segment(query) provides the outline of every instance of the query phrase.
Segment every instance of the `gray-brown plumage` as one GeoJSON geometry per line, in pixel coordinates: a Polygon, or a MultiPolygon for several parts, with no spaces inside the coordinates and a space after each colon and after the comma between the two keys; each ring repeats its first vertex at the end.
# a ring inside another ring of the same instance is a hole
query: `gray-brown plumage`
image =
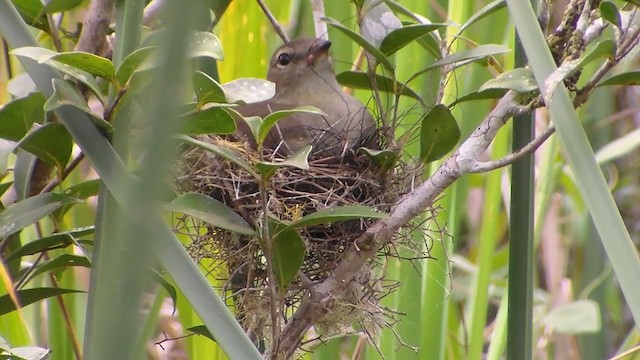
{"type": "MultiPolygon", "coordinates": [[[[275,83],[276,89],[274,97],[265,101],[238,106],[235,109],[244,116],[258,116],[263,117],[275,111],[310,105],[321,109],[326,115],[303,113],[294,114],[281,119],[271,131],[264,144],[266,148],[276,150],[280,154],[290,154],[309,144],[313,145],[314,151],[329,155],[341,155],[347,150],[355,149],[370,139],[375,131],[375,126],[371,114],[362,103],[342,90],[336,79],[328,53],[331,42],[321,39],[301,38],[285,43],[277,49],[271,59],[267,79],[275,83]]],[[[245,139],[250,139],[247,125],[238,120],[239,134],[245,139]]]]}

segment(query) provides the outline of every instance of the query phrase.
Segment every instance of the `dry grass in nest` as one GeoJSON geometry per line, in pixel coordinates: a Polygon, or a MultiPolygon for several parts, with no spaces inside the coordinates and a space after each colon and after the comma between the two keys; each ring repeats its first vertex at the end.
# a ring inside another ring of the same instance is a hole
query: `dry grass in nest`
{"type": "MultiPolygon", "coordinates": [[[[405,171],[392,171],[382,177],[378,168],[371,164],[363,155],[348,163],[340,162],[340,158],[309,159],[310,169],[304,170],[291,167],[280,167],[269,181],[267,206],[269,213],[282,220],[291,221],[325,208],[349,205],[363,205],[385,212],[408,189],[410,174],[405,171]]],[[[239,319],[250,334],[259,339],[269,331],[270,315],[266,262],[258,240],[236,234],[190,219],[175,226],[180,231],[188,230],[193,241],[188,248],[194,260],[212,259],[211,274],[225,284],[223,288],[235,307],[239,319]]],[[[263,218],[263,208],[258,183],[251,175],[229,162],[199,149],[192,148],[185,151],[178,165],[177,188],[182,192],[195,192],[207,195],[222,202],[242,216],[246,221],[257,228],[263,218]]],[[[303,281],[297,280],[289,285],[277,308],[284,309],[281,316],[290,317],[309,287],[326,279],[335,268],[343,253],[375,220],[351,220],[327,225],[310,226],[299,231],[304,240],[307,254],[302,266],[303,281]]],[[[326,333],[340,332],[357,322],[369,333],[376,333],[378,328],[386,322],[384,312],[378,305],[378,300],[394,287],[384,283],[380,264],[372,260],[366,269],[335,298],[334,310],[317,323],[316,327],[326,333]]],[[[212,135],[201,140],[234,149],[252,164],[257,160],[255,153],[242,144],[229,142],[212,135]]],[[[385,248],[386,255],[393,252],[385,248]]]]}

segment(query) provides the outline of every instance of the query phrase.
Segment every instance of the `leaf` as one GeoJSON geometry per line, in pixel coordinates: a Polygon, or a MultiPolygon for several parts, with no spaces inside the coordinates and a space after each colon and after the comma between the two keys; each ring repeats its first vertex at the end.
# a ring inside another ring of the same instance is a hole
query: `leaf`
{"type": "Polygon", "coordinates": [[[379,150],[369,149],[363,147],[358,150],[365,154],[373,164],[379,168],[382,173],[386,173],[386,172],[394,167],[399,157],[398,153],[394,151],[390,150],[379,150]]]}
{"type": "Polygon", "coordinates": [[[640,85],[640,71],[629,71],[631,72],[626,72],[613,76],[602,82],[597,85],[599,86],[623,85],[640,85]]]}
{"type": "Polygon", "coordinates": [[[384,0],[384,2],[388,5],[390,9],[396,13],[399,13],[421,23],[426,23],[426,19],[420,15],[413,12],[402,5],[399,2],[391,0],[384,0]]]}
{"type": "Polygon", "coordinates": [[[12,260],[46,251],[53,249],[60,249],[76,243],[76,239],[93,233],[95,229],[92,225],[88,227],[80,228],[61,233],[58,233],[29,242],[23,245],[11,253],[6,258],[7,263],[12,260]]]}
{"type": "Polygon", "coordinates": [[[556,69],[545,81],[545,88],[543,94],[546,104],[550,104],[553,95],[559,83],[563,81],[568,77],[589,63],[603,57],[611,58],[615,55],[616,49],[616,43],[612,40],[604,40],[595,45],[595,46],[590,52],[578,59],[566,62],[556,69]]]}
{"type": "Polygon", "coordinates": [[[0,139],[0,178],[2,178],[8,173],[7,169],[9,157],[15,149],[16,143],[2,139],[0,139]]]}
{"type": "Polygon", "coordinates": [[[480,20],[487,16],[492,14],[497,11],[507,6],[505,0],[496,0],[486,5],[481,9],[473,15],[461,26],[458,32],[458,36],[460,34],[470,26],[480,20]]]}
{"type": "MultiPolygon", "coordinates": [[[[284,291],[289,284],[295,279],[303,263],[306,254],[305,243],[295,229],[288,228],[277,232],[276,236],[272,237],[272,261],[274,274],[281,291],[284,291]]],[[[279,231],[276,226],[275,231],[279,231]]]]}
{"type": "Polygon", "coordinates": [[[294,229],[298,228],[345,221],[357,219],[382,219],[387,217],[387,214],[366,206],[356,205],[348,205],[320,210],[305,216],[291,223],[286,227],[294,229]]]}
{"type": "Polygon", "coordinates": [[[312,106],[303,106],[294,109],[277,111],[270,114],[263,119],[260,125],[257,138],[258,144],[262,144],[268,135],[270,131],[277,121],[289,115],[297,113],[306,113],[317,114],[327,116],[324,112],[317,108],[312,106]]]}
{"type": "Polygon", "coordinates": [[[460,131],[455,119],[448,108],[442,104],[438,104],[432,108],[430,112],[424,116],[421,123],[420,136],[420,145],[421,149],[420,158],[423,163],[428,163],[436,160],[445,155],[455,147],[460,137],[460,131]]]}
{"type": "Polygon", "coordinates": [[[594,333],[601,329],[601,322],[599,306],[596,302],[589,300],[580,300],[554,308],[544,319],[544,323],[548,326],[552,327],[555,331],[566,334],[594,333]]]}
{"type": "Polygon", "coordinates": [[[320,19],[340,31],[353,40],[362,47],[380,63],[384,67],[389,71],[393,71],[394,67],[388,58],[374,45],[369,42],[364,38],[360,35],[337,21],[328,17],[324,17],[320,19]]]}
{"type": "Polygon", "coordinates": [[[245,235],[256,236],[256,232],[243,218],[230,208],[221,202],[203,194],[195,193],[185,193],[164,206],[164,210],[174,212],[182,213],[193,217],[219,228],[245,235]]]}
{"type": "MultiPolygon", "coordinates": [[[[336,78],[341,85],[357,89],[365,89],[372,90],[372,86],[367,74],[363,72],[353,71],[344,71],[336,76],[336,78]]],[[[393,79],[382,75],[376,74],[375,79],[377,90],[390,93],[395,93],[399,89],[401,89],[401,95],[409,96],[422,102],[422,98],[412,89],[406,85],[400,82],[396,82],[397,89],[394,90],[393,79]]]]}
{"type": "Polygon", "coordinates": [[[8,81],[7,90],[14,98],[23,98],[28,96],[33,93],[37,93],[38,89],[28,73],[24,72],[13,76],[14,77],[8,81]]]}
{"type": "Polygon", "coordinates": [[[226,98],[224,90],[220,84],[208,75],[200,71],[195,71],[192,77],[193,86],[200,106],[210,102],[219,103],[224,103],[228,102],[226,98]]]}
{"type": "Polygon", "coordinates": [[[175,287],[164,278],[164,276],[154,269],[151,273],[151,275],[165,290],[170,297],[174,308],[174,313],[177,306],[178,302],[177,292],[175,287]]]}
{"type": "Polygon", "coordinates": [[[44,12],[49,13],[53,13],[66,11],[74,8],[81,4],[83,0],[49,0],[44,7],[44,12]]]}
{"type": "Polygon", "coordinates": [[[384,38],[380,46],[380,50],[386,55],[389,56],[410,43],[428,34],[433,31],[448,25],[441,23],[432,23],[430,24],[419,24],[407,25],[392,31],[384,38]]]}
{"type": "Polygon", "coordinates": [[[25,199],[28,195],[31,182],[31,177],[36,161],[38,160],[36,156],[28,152],[18,148],[16,150],[16,160],[14,166],[14,186],[18,200],[25,199]]]}
{"type": "Polygon", "coordinates": [[[199,335],[201,335],[206,337],[213,341],[216,341],[212,334],[208,330],[205,325],[199,325],[191,327],[185,329],[199,335]]]}
{"type": "Polygon", "coordinates": [[[599,164],[603,164],[629,154],[633,152],[636,149],[640,147],[640,128],[638,128],[608,143],[598,150],[596,154],[596,160],[599,164]]]}
{"type": "Polygon", "coordinates": [[[277,168],[285,166],[290,166],[305,170],[309,170],[308,157],[312,149],[311,145],[307,145],[307,146],[301,149],[297,152],[285,160],[278,162],[257,162],[256,167],[260,173],[264,182],[266,180],[274,173],[277,168]]]}
{"type": "Polygon", "coordinates": [[[367,1],[362,8],[360,12],[362,17],[360,31],[364,38],[377,47],[380,47],[382,40],[392,31],[402,27],[402,23],[400,21],[393,13],[389,7],[383,1],[367,1]]]}
{"type": "Polygon", "coordinates": [[[45,32],[49,33],[50,29],[47,18],[44,15],[44,10],[42,2],[39,0],[10,0],[16,9],[25,22],[25,23],[41,30],[45,32]]]}
{"type": "Polygon", "coordinates": [[[118,68],[115,73],[115,78],[118,83],[123,86],[129,81],[132,75],[141,65],[148,58],[150,54],[157,49],[154,47],[144,47],[136,50],[127,55],[118,68]]]}
{"type": "Polygon", "coordinates": [[[538,89],[536,81],[532,71],[530,68],[517,68],[501,73],[495,78],[488,81],[480,87],[479,92],[491,89],[501,89],[512,90],[521,93],[525,93],[534,91],[538,89]]]}
{"type": "Polygon", "coordinates": [[[90,268],[91,264],[87,257],[83,256],[68,254],[63,254],[59,256],[47,261],[43,262],[36,267],[31,274],[30,279],[38,275],[48,272],[53,272],[58,273],[71,267],[83,267],[90,268]]]}
{"type": "Polygon", "coordinates": [[[34,123],[42,123],[44,119],[44,112],[43,107],[46,100],[41,93],[32,93],[25,97],[13,100],[4,105],[0,110],[0,138],[10,140],[16,142],[21,140],[27,133],[34,123]]]}
{"type": "Polygon", "coordinates": [[[32,224],[61,206],[68,204],[80,202],[78,199],[64,195],[53,193],[43,193],[18,202],[10,206],[0,214],[0,238],[4,238],[19,231],[24,228],[32,224]]]}
{"type": "MultiPolygon", "coordinates": [[[[18,290],[15,292],[22,308],[23,307],[47,298],[70,293],[79,293],[84,292],[79,290],[59,288],[35,288],[31,289],[26,289],[18,290]]],[[[16,306],[8,295],[0,296],[0,316],[16,310],[16,306]]]]}
{"type": "Polygon", "coordinates": [[[69,52],[61,53],[52,57],[50,59],[85,71],[93,75],[101,77],[110,81],[114,81],[115,71],[113,63],[109,60],[91,53],[75,51],[73,52],[69,52]]]}
{"type": "Polygon", "coordinates": [[[203,134],[230,134],[236,132],[236,126],[235,121],[231,115],[224,108],[218,107],[211,107],[198,111],[194,111],[180,117],[181,125],[181,133],[190,135],[203,134]]]}
{"type": "Polygon", "coordinates": [[[505,89],[489,89],[481,91],[474,91],[457,99],[448,106],[450,108],[454,107],[457,104],[468,101],[477,100],[496,99],[500,98],[506,94],[507,90],[505,89]]]}
{"type": "Polygon", "coordinates": [[[620,29],[621,23],[621,17],[617,7],[613,2],[605,0],[600,3],[599,8],[602,18],[620,29]]]}
{"type": "Polygon", "coordinates": [[[223,60],[224,58],[221,44],[217,36],[210,32],[205,32],[201,31],[195,33],[189,37],[189,52],[192,57],[210,57],[217,60],[223,60]]]}
{"type": "Polygon", "coordinates": [[[510,49],[502,45],[496,44],[483,44],[471,49],[451,54],[431,64],[428,68],[436,68],[442,66],[456,63],[469,60],[473,61],[495,55],[511,51],[510,49]]]}
{"type": "Polygon", "coordinates": [[[220,156],[225,159],[234,163],[247,172],[252,175],[253,175],[257,180],[258,176],[254,170],[248,162],[237,152],[229,148],[224,147],[194,139],[188,136],[180,135],[176,138],[185,143],[185,144],[200,148],[206,151],[208,151],[220,156]]]}
{"type": "Polygon", "coordinates": [[[245,103],[252,103],[270,99],[275,95],[275,84],[267,80],[252,78],[240,78],[222,85],[225,95],[229,102],[236,102],[241,101],[245,103]]]}
{"type": "Polygon", "coordinates": [[[49,164],[57,167],[62,171],[71,155],[73,146],[73,139],[65,127],[58,123],[48,123],[39,127],[32,131],[19,142],[17,146],[35,155],[40,159],[49,164]]]}
{"type": "Polygon", "coordinates": [[[53,95],[48,99],[44,105],[44,111],[52,111],[64,105],[69,105],[79,109],[90,115],[94,123],[101,129],[109,132],[113,131],[113,126],[99,115],[94,113],[89,107],[84,97],[77,88],[71,81],[58,79],[53,79],[52,83],[54,91],[53,95]]]}

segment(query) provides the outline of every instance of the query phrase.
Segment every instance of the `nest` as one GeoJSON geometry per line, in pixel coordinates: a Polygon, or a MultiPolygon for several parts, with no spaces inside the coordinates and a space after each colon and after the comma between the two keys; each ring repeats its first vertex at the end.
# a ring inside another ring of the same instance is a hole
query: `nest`
{"type": "MultiPolygon", "coordinates": [[[[280,167],[270,179],[267,192],[266,209],[257,181],[249,174],[232,163],[199,149],[191,148],[184,151],[178,165],[177,186],[179,191],[202,193],[222,202],[234,210],[248,222],[258,228],[263,220],[265,212],[282,220],[293,221],[322,209],[347,205],[364,205],[386,213],[402,193],[407,191],[410,175],[405,171],[391,171],[384,174],[363,155],[344,161],[345,157],[315,156],[309,159],[310,170],[303,170],[292,167],[280,167]]],[[[207,259],[212,274],[221,286],[229,304],[233,304],[238,318],[246,330],[258,341],[268,334],[271,322],[266,261],[258,239],[240,235],[191,219],[183,218],[176,226],[177,230],[190,234],[192,241],[187,247],[193,259],[202,264],[207,259]]],[[[345,250],[354,243],[374,220],[350,220],[302,228],[299,232],[305,243],[306,255],[301,270],[303,275],[289,285],[280,298],[277,307],[285,321],[291,316],[310,286],[321,282],[331,275],[345,250]]],[[[379,266],[374,259],[336,299],[334,311],[315,325],[324,334],[351,329],[355,322],[369,333],[375,333],[386,321],[386,313],[378,305],[378,300],[394,287],[383,280],[383,271],[375,271],[379,266]]],[[[251,163],[257,160],[256,153],[245,144],[229,141],[213,135],[199,139],[233,149],[251,163]]]]}

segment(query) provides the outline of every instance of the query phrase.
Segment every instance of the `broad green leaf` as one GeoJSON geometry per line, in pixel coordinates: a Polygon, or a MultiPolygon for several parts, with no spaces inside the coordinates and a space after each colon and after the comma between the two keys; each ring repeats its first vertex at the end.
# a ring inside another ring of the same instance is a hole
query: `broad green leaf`
{"type": "Polygon", "coordinates": [[[534,91],[538,89],[536,81],[530,68],[517,68],[501,73],[495,78],[488,81],[483,84],[478,91],[480,93],[490,89],[499,89],[512,90],[521,93],[525,93],[534,91]]]}
{"type": "Polygon", "coordinates": [[[617,7],[613,2],[605,0],[600,3],[599,8],[602,18],[620,29],[621,23],[621,17],[617,7]]]}
{"type": "MultiPolygon", "coordinates": [[[[23,307],[50,297],[72,293],[79,293],[84,292],[79,290],[59,288],[35,288],[31,289],[16,290],[16,294],[22,308],[23,307]]],[[[0,316],[16,310],[16,307],[9,295],[0,296],[0,316]]]]}
{"type": "Polygon", "coordinates": [[[570,334],[591,333],[599,331],[601,327],[600,309],[597,303],[591,300],[580,300],[568,304],[562,305],[551,310],[549,314],[544,319],[544,323],[555,331],[566,334],[570,334]]]}
{"type": "Polygon", "coordinates": [[[70,267],[83,267],[90,268],[91,264],[87,257],[83,256],[68,254],[63,254],[59,256],[49,260],[43,262],[36,266],[36,267],[31,274],[31,278],[44,273],[51,272],[58,274],[70,267]]]}
{"type": "Polygon", "coordinates": [[[589,63],[603,57],[611,58],[615,56],[616,48],[616,43],[612,40],[604,40],[595,45],[595,46],[590,52],[578,59],[566,62],[557,68],[546,80],[543,95],[546,104],[549,104],[552,96],[559,83],[563,81],[568,77],[589,63]]]}
{"type": "Polygon", "coordinates": [[[243,218],[230,208],[221,202],[203,194],[195,193],[185,193],[164,206],[164,210],[173,212],[182,213],[193,217],[219,228],[245,235],[256,236],[256,231],[243,218]]]}
{"type": "Polygon", "coordinates": [[[252,103],[270,99],[275,95],[275,84],[267,80],[254,78],[240,78],[222,85],[225,95],[229,102],[233,103],[236,102],[241,101],[245,103],[252,103]]]}
{"type": "Polygon", "coordinates": [[[9,157],[12,153],[16,147],[16,143],[6,140],[0,138],[0,179],[4,177],[7,174],[9,157]]]}
{"type": "Polygon", "coordinates": [[[360,27],[360,32],[364,38],[372,44],[379,48],[385,37],[392,31],[402,27],[401,21],[396,17],[388,6],[383,1],[366,1],[360,12],[362,18],[361,23],[364,25],[360,27]]]}
{"type": "Polygon", "coordinates": [[[63,170],[71,155],[73,146],[73,139],[65,127],[58,123],[48,123],[35,129],[27,134],[17,145],[19,147],[35,155],[40,159],[49,164],[63,170]]]}
{"type": "Polygon", "coordinates": [[[624,85],[640,85],[640,71],[629,71],[631,72],[626,72],[613,76],[598,84],[598,86],[624,85]]]}
{"type": "Polygon", "coordinates": [[[42,123],[44,119],[44,112],[43,107],[46,100],[41,93],[33,93],[25,97],[13,100],[5,104],[0,110],[0,138],[16,142],[21,140],[32,126],[34,122],[38,123],[42,123]]]}
{"type": "Polygon", "coordinates": [[[195,32],[189,39],[190,43],[189,46],[189,52],[192,57],[209,57],[213,58],[217,60],[223,60],[224,58],[221,44],[217,36],[210,32],[195,32]]]}
{"type": "Polygon", "coordinates": [[[112,62],[109,60],[91,53],[74,51],[76,52],[69,52],[61,53],[52,57],[50,59],[85,71],[93,75],[101,77],[110,81],[114,80],[115,70],[112,62]]]}
{"type": "Polygon", "coordinates": [[[81,4],[83,0],[49,0],[44,7],[44,11],[47,13],[53,13],[66,11],[74,8],[81,4]]]}
{"type": "Polygon", "coordinates": [[[225,159],[234,163],[247,172],[257,178],[259,177],[254,170],[248,162],[237,152],[232,149],[224,147],[194,139],[188,136],[180,135],[176,138],[188,145],[194,146],[213,153],[225,159]]]}
{"type": "MultiPolygon", "coordinates": [[[[372,86],[369,78],[367,74],[363,72],[353,71],[346,71],[337,75],[336,78],[341,85],[357,89],[366,89],[371,90],[372,86]]],[[[422,101],[422,99],[416,92],[406,85],[400,82],[396,82],[396,89],[394,89],[393,79],[376,73],[375,77],[376,87],[378,91],[393,93],[401,89],[401,94],[422,101]]]]}
{"type": "Polygon", "coordinates": [[[603,164],[623,156],[630,154],[640,147],[640,128],[638,128],[624,135],[619,138],[614,140],[600,148],[596,154],[596,159],[599,164],[603,164]]]}
{"type": "Polygon", "coordinates": [[[50,32],[50,28],[46,16],[44,16],[44,10],[42,2],[39,0],[11,0],[11,2],[15,7],[18,12],[25,22],[27,24],[44,31],[48,33],[50,32]]]}
{"type": "Polygon", "coordinates": [[[332,208],[324,209],[305,216],[289,224],[286,228],[298,228],[345,221],[356,219],[382,219],[387,217],[387,214],[366,206],[356,205],[347,205],[332,208]]]}
{"type": "Polygon", "coordinates": [[[63,205],[80,202],[78,199],[64,195],[53,193],[43,193],[18,202],[10,206],[0,214],[0,238],[4,238],[19,231],[28,226],[34,223],[63,205]]]}
{"type": "Polygon", "coordinates": [[[15,99],[27,97],[33,93],[37,93],[38,89],[28,73],[24,72],[15,75],[10,79],[8,83],[7,88],[8,93],[12,95],[15,99]]]}
{"type": "Polygon", "coordinates": [[[505,89],[490,89],[482,91],[474,91],[457,99],[448,106],[451,108],[457,104],[468,101],[478,100],[495,99],[501,98],[508,91],[505,89]]]}
{"type": "Polygon", "coordinates": [[[49,236],[41,238],[23,245],[11,253],[6,257],[6,261],[10,261],[21,257],[36,254],[45,251],[64,248],[73,244],[77,244],[77,238],[83,237],[92,234],[95,229],[92,225],[87,227],[74,229],[66,232],[53,234],[49,236]]]}
{"type": "Polygon", "coordinates": [[[390,61],[376,46],[372,44],[359,34],[335,20],[331,18],[327,17],[323,17],[321,20],[332,26],[340,31],[353,40],[362,47],[380,63],[385,68],[390,71],[394,71],[394,67],[390,61]]]}
{"type": "Polygon", "coordinates": [[[451,54],[435,62],[428,67],[433,68],[465,61],[469,60],[474,61],[480,59],[482,59],[499,54],[511,51],[509,48],[498,44],[483,44],[471,49],[451,54]]]}
{"type": "Polygon", "coordinates": [[[227,101],[223,88],[220,84],[208,75],[200,71],[195,71],[192,77],[193,86],[200,106],[210,102],[217,103],[226,103],[227,101]]]}
{"type": "Polygon", "coordinates": [[[446,26],[446,24],[438,23],[432,23],[430,24],[419,24],[407,25],[392,31],[385,37],[380,46],[380,50],[386,55],[389,56],[410,43],[428,34],[433,31],[446,26]]]}
{"type": "Polygon", "coordinates": [[[136,50],[130,53],[122,62],[118,67],[115,74],[115,78],[118,83],[123,86],[128,82],[132,75],[150,55],[150,54],[157,49],[154,47],[144,47],[136,50]]]}
{"type": "Polygon", "coordinates": [[[496,0],[486,5],[481,9],[469,18],[460,28],[457,34],[460,34],[470,26],[480,20],[487,16],[492,14],[497,11],[507,6],[505,0],[496,0]]]}
{"type": "Polygon", "coordinates": [[[278,162],[257,162],[255,166],[261,174],[263,181],[265,181],[270,178],[277,169],[284,166],[289,166],[298,168],[304,170],[309,170],[308,157],[312,149],[311,145],[308,145],[286,159],[286,160],[278,162]]]}
{"type": "Polygon", "coordinates": [[[384,0],[384,2],[388,5],[390,9],[396,13],[397,13],[401,14],[421,23],[428,23],[425,18],[420,15],[413,12],[398,2],[397,1],[389,0],[384,0]]]}
{"type": "Polygon", "coordinates": [[[295,229],[290,228],[281,230],[271,239],[272,243],[272,261],[274,274],[278,283],[280,290],[284,291],[289,284],[294,281],[303,263],[306,254],[305,243],[295,229]]]}
{"type": "Polygon", "coordinates": [[[178,298],[176,288],[164,278],[164,276],[157,271],[153,270],[151,274],[154,279],[162,286],[170,297],[171,298],[174,309],[177,308],[178,304],[178,298]]]}
{"type": "MultiPolygon", "coordinates": [[[[51,350],[39,347],[31,346],[26,347],[16,347],[10,349],[11,356],[7,356],[6,359],[15,360],[21,359],[30,360],[41,360],[46,359],[51,352],[51,350]]],[[[0,359],[4,358],[5,354],[0,355],[0,359]]]]}
{"type": "Polygon", "coordinates": [[[311,106],[303,106],[294,109],[286,110],[282,110],[274,112],[265,117],[261,123],[258,134],[258,144],[262,144],[268,135],[273,126],[277,123],[277,121],[289,115],[297,113],[310,113],[312,114],[327,115],[319,109],[315,107],[311,106]]]}
{"type": "Polygon", "coordinates": [[[190,135],[205,134],[230,134],[236,132],[236,126],[235,121],[231,115],[224,108],[218,107],[211,107],[198,111],[194,111],[180,117],[181,125],[181,133],[190,135]]]}
{"type": "Polygon", "coordinates": [[[52,111],[64,105],[69,105],[77,108],[89,114],[94,122],[99,128],[108,132],[113,131],[112,125],[101,117],[101,116],[92,112],[83,96],[77,88],[71,81],[58,79],[53,79],[53,85],[54,93],[46,102],[44,105],[44,111],[52,111]]]}
{"type": "Polygon", "coordinates": [[[436,160],[445,155],[455,147],[460,137],[460,131],[456,121],[448,108],[442,104],[438,104],[432,108],[430,112],[424,116],[421,122],[420,137],[420,158],[423,163],[428,163],[436,160]]]}
{"type": "Polygon", "coordinates": [[[31,182],[31,178],[35,165],[38,160],[36,156],[24,150],[17,148],[16,150],[16,157],[13,174],[14,180],[14,186],[18,200],[24,199],[29,196],[31,182]]]}
{"type": "Polygon", "coordinates": [[[92,179],[74,185],[64,190],[64,194],[70,196],[81,199],[86,199],[93,196],[97,196],[100,189],[100,185],[101,181],[98,179],[92,179]]]}
{"type": "Polygon", "coordinates": [[[204,336],[213,341],[216,341],[212,334],[208,330],[205,325],[199,325],[191,327],[185,329],[192,332],[193,333],[204,336]]]}
{"type": "Polygon", "coordinates": [[[359,151],[363,152],[369,159],[372,163],[378,167],[382,173],[386,173],[386,172],[394,167],[399,157],[398,153],[394,151],[390,150],[378,150],[370,149],[362,147],[359,151]]]}

